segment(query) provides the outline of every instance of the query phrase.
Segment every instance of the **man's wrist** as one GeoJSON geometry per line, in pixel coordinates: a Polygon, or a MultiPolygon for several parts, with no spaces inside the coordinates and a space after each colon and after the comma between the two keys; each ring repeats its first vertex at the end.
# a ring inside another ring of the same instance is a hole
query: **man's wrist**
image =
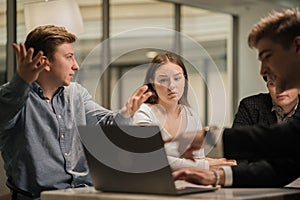
{"type": "Polygon", "coordinates": [[[225,182],[225,174],[223,169],[219,168],[217,169],[212,169],[210,170],[214,173],[215,177],[215,181],[214,184],[211,185],[215,186],[219,185],[224,186],[225,182]]]}
{"type": "Polygon", "coordinates": [[[219,180],[219,184],[223,186],[224,186],[225,182],[225,174],[223,169],[221,168],[219,168],[218,171],[220,177],[219,180]]]}
{"type": "Polygon", "coordinates": [[[214,173],[215,177],[215,181],[213,185],[213,186],[217,187],[215,186],[219,185],[220,181],[220,175],[218,169],[212,169],[210,170],[214,173]]]}

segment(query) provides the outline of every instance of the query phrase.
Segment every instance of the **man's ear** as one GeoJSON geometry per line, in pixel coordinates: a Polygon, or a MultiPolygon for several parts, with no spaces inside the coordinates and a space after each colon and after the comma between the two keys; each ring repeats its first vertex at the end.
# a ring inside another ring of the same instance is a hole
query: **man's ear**
{"type": "Polygon", "coordinates": [[[49,71],[50,71],[50,64],[48,58],[46,56],[42,56],[40,60],[39,65],[42,64],[46,63],[46,68],[45,66],[44,70],[49,71]]]}

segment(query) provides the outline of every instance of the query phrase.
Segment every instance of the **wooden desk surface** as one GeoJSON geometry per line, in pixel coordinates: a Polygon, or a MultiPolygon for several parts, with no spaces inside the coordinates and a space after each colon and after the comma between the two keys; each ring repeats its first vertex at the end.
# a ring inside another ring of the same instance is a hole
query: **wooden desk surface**
{"type": "Polygon", "coordinates": [[[293,199],[300,199],[300,189],[274,188],[222,188],[216,191],[210,192],[178,196],[153,195],[143,194],[114,193],[109,193],[97,191],[92,187],[88,187],[86,188],[82,188],[70,189],[51,191],[42,192],[41,197],[42,200],[106,200],[158,200],[156,199],[165,200],[176,199],[185,200],[189,200],[193,199],[204,200],[240,200],[263,199],[269,199],[267,200],[276,199],[286,199],[284,200],[293,199]]]}

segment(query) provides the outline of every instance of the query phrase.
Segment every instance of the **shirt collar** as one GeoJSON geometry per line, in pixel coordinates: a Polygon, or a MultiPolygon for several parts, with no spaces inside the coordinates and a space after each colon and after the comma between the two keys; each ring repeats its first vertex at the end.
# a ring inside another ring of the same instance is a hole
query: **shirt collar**
{"type": "MultiPolygon", "coordinates": [[[[33,82],[32,84],[32,88],[42,99],[46,99],[48,98],[44,96],[44,92],[42,88],[37,82],[33,82]]],[[[57,94],[61,93],[64,89],[64,87],[62,86],[60,87],[59,87],[56,93],[57,94]]]]}
{"type": "Polygon", "coordinates": [[[277,122],[280,123],[289,121],[295,113],[298,106],[299,100],[298,98],[297,101],[297,102],[293,109],[288,113],[286,114],[284,114],[283,109],[273,101],[272,102],[273,105],[271,109],[271,112],[275,111],[275,113],[277,118],[277,122]]]}

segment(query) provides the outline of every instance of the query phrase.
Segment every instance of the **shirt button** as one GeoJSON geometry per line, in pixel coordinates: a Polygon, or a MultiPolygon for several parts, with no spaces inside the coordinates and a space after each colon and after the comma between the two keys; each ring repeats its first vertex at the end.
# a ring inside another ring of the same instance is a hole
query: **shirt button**
{"type": "Polygon", "coordinates": [[[65,156],[68,156],[68,153],[64,153],[65,156]]]}
{"type": "Polygon", "coordinates": [[[61,134],[61,139],[64,139],[64,134],[61,134]]]}
{"type": "Polygon", "coordinates": [[[61,115],[58,115],[58,118],[61,118],[61,115]]]}

